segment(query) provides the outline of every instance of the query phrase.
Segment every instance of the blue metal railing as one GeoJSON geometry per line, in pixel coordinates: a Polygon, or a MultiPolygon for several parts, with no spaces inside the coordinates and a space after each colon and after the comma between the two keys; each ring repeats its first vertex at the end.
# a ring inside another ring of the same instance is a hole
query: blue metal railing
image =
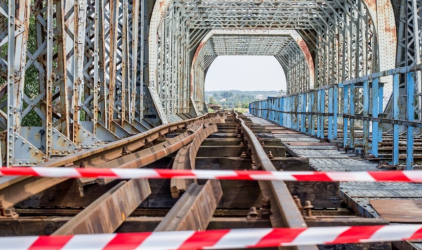
{"type": "Polygon", "coordinates": [[[399,162],[399,126],[407,127],[406,156],[406,169],[413,169],[414,163],[413,153],[414,149],[414,128],[422,128],[422,123],[415,120],[415,85],[414,72],[422,70],[422,64],[418,65],[393,69],[346,81],[337,85],[329,85],[303,92],[271,99],[250,103],[249,107],[250,113],[274,122],[282,126],[315,136],[319,138],[338,139],[338,133],[339,119],[343,118],[343,148],[355,148],[355,121],[362,121],[363,137],[362,146],[364,150],[378,158],[378,144],[383,141],[383,136],[381,124],[391,124],[393,136],[392,159],[391,164],[397,166],[399,162]],[[388,76],[393,76],[392,111],[392,119],[381,118],[380,113],[383,109],[384,88],[379,78],[388,76]],[[399,119],[399,89],[400,79],[407,81],[405,119],[399,119]],[[362,104],[362,113],[356,114],[356,95],[355,89],[362,88],[363,98],[357,101],[362,104]],[[339,100],[343,107],[343,113],[339,113],[339,100]],[[327,123],[327,136],[324,134],[327,123]]]}

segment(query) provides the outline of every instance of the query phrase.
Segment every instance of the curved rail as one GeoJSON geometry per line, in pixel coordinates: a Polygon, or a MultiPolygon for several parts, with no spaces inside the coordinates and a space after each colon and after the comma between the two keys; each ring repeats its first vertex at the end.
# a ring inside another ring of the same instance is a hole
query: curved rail
{"type": "MultiPolygon", "coordinates": [[[[166,134],[179,128],[183,128],[190,124],[209,118],[211,114],[209,114],[180,122],[172,123],[160,126],[143,133],[138,134],[100,147],[79,152],[79,153],[56,159],[40,164],[34,167],[96,167],[125,155],[129,152],[137,151],[148,143],[153,141],[166,134]]],[[[43,178],[25,177],[14,177],[0,178],[0,199],[4,208],[8,208],[19,202],[24,200],[29,197],[67,180],[67,178],[43,178]]]]}
{"type": "MultiPolygon", "coordinates": [[[[206,126],[203,130],[198,133],[198,134],[192,142],[192,143],[180,149],[176,156],[173,164],[172,169],[180,170],[191,169],[195,169],[195,158],[200,146],[205,139],[212,133],[217,132],[217,128],[216,124],[224,122],[224,118],[222,118],[218,115],[217,117],[205,121],[203,125],[206,126]]],[[[178,198],[180,193],[186,191],[190,185],[194,182],[193,180],[179,179],[172,179],[170,184],[172,197],[174,198],[178,198]]]]}

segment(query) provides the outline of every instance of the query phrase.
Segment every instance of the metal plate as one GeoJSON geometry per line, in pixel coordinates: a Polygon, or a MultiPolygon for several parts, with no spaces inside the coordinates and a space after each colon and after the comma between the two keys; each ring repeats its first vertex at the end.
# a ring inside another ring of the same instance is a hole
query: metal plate
{"type": "Polygon", "coordinates": [[[379,213],[382,218],[391,222],[402,223],[422,223],[422,200],[370,200],[371,206],[379,213]]]}
{"type": "Polygon", "coordinates": [[[376,164],[366,161],[351,159],[339,159],[319,158],[310,158],[310,166],[314,168],[317,171],[379,171],[376,164]]]}
{"type": "Polygon", "coordinates": [[[318,150],[298,149],[293,149],[292,151],[296,153],[298,156],[312,158],[349,158],[349,155],[338,152],[340,151],[334,150],[318,150]]]}
{"type": "Polygon", "coordinates": [[[304,136],[303,137],[299,135],[292,137],[292,135],[282,136],[284,135],[273,135],[278,139],[280,139],[280,141],[285,142],[319,142],[319,140],[310,137],[304,136]]]}

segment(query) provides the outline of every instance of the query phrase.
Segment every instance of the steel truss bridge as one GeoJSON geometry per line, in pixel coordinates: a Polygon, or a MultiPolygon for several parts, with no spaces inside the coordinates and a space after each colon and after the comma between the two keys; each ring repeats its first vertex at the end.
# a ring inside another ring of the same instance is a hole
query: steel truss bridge
{"type": "MultiPolygon", "coordinates": [[[[346,225],[385,225],[390,223],[414,223],[422,221],[422,210],[419,203],[422,196],[422,186],[418,183],[361,183],[332,181],[295,182],[230,180],[138,179],[119,181],[107,178],[76,175],[53,178],[43,167],[71,172],[78,168],[93,171],[128,168],[172,169],[177,171],[210,170],[322,171],[373,171],[421,169],[422,163],[422,40],[422,0],[14,0],[0,0],[0,158],[3,171],[13,171],[42,172],[43,176],[0,176],[0,236],[97,234],[119,232],[173,231],[238,228],[279,227],[297,228],[346,225]],[[213,61],[221,55],[274,55],[287,75],[287,95],[249,104],[250,115],[227,111],[208,113],[204,92],[205,77],[213,61]]],[[[351,245],[349,249],[421,249],[422,243],[404,241],[351,245]]],[[[311,245],[291,249],[342,249],[345,245],[335,248],[311,245]]],[[[18,240],[12,240],[8,244],[23,243],[18,240]]]]}
{"type": "MultiPolygon", "coordinates": [[[[226,1],[208,0],[116,0],[78,1],[28,0],[12,1],[0,0],[0,94],[1,100],[0,127],[3,131],[1,148],[3,166],[35,165],[57,156],[69,155],[79,150],[91,148],[148,130],[159,125],[199,116],[207,112],[204,97],[204,81],[207,71],[214,59],[220,55],[273,55],[287,74],[288,94],[304,93],[328,85],[333,86],[382,71],[420,63],[420,25],[419,0],[320,0],[287,1],[283,0],[230,0],[226,1]]],[[[415,93],[414,108],[419,114],[420,73],[417,69],[411,78],[399,76],[400,107],[406,102],[406,89],[415,93]],[[415,86],[407,89],[409,80],[415,86]]],[[[362,104],[364,91],[354,87],[355,114],[363,114],[369,108],[362,104]]],[[[392,76],[380,78],[380,84],[384,84],[384,99],[389,100],[393,89],[392,76]]],[[[387,116],[393,120],[393,104],[390,100],[387,106],[387,116]]],[[[400,108],[399,118],[411,121],[413,117],[407,117],[406,109],[400,108]]],[[[321,112],[329,113],[326,99],[326,110],[321,112]]],[[[339,101],[339,111],[343,110],[339,101]]],[[[373,78],[369,77],[369,86],[373,78]]]]}

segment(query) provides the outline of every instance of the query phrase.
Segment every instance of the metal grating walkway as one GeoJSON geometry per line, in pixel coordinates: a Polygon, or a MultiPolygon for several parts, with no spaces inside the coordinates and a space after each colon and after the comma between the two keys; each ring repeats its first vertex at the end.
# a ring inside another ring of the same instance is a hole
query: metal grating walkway
{"type": "MultiPolygon", "coordinates": [[[[364,217],[372,218],[380,217],[378,213],[369,205],[370,200],[387,199],[405,199],[418,200],[422,199],[422,184],[402,183],[377,183],[355,182],[349,182],[345,183],[340,183],[340,196],[349,207],[364,217]]],[[[377,164],[359,158],[355,155],[350,154],[346,154],[337,150],[334,146],[319,146],[314,144],[306,146],[289,146],[289,143],[308,142],[319,142],[319,140],[304,134],[299,134],[295,135],[289,134],[284,135],[279,134],[274,137],[279,138],[291,151],[298,156],[309,158],[310,166],[317,171],[382,171],[377,168],[377,164]]],[[[249,114],[244,114],[255,123],[264,125],[273,124],[264,119],[255,117],[249,114]]]]}

